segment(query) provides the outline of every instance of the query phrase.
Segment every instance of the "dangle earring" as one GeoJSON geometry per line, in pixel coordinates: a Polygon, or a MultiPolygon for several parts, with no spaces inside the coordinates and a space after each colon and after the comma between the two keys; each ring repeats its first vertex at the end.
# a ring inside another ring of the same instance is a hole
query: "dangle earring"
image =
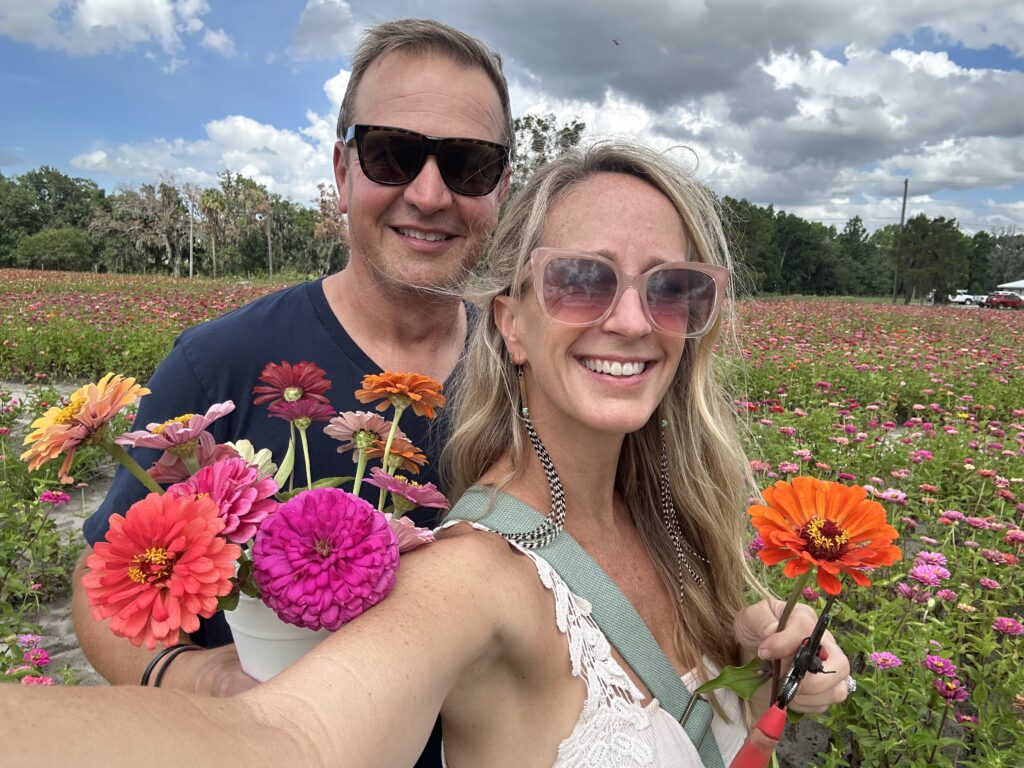
{"type": "Polygon", "coordinates": [[[517,368],[517,375],[520,398],[519,417],[536,452],[546,477],[551,499],[551,509],[547,517],[534,529],[526,532],[506,534],[506,538],[528,549],[536,549],[546,546],[564,529],[565,511],[565,501],[564,492],[560,479],[549,455],[530,419],[522,365],[513,362],[517,368]]]}
{"type": "Polygon", "coordinates": [[[704,587],[704,580],[692,565],[684,552],[684,548],[690,552],[693,556],[710,566],[708,560],[695,551],[686,541],[682,535],[673,501],[670,485],[666,437],[665,432],[668,425],[667,420],[662,420],[660,434],[659,492],[663,521],[676,554],[677,564],[677,577],[681,586],[683,578],[683,568],[699,586],[704,587]]]}

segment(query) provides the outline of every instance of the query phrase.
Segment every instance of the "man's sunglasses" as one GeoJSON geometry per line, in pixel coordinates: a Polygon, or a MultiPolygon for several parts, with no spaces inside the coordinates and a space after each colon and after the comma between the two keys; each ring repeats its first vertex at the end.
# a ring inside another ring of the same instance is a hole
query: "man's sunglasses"
{"type": "Polygon", "coordinates": [[[422,170],[428,156],[434,155],[443,182],[455,193],[468,196],[482,196],[488,194],[497,186],[509,161],[510,151],[508,146],[482,140],[467,138],[439,138],[400,128],[365,125],[353,125],[348,128],[343,139],[345,146],[355,142],[363,174],[372,181],[386,185],[401,185],[411,182],[422,170]]]}
{"type": "Polygon", "coordinates": [[[671,335],[688,338],[703,336],[714,326],[725,292],[729,271],[724,267],[696,262],[679,261],[660,264],[640,275],[627,275],[614,262],[597,254],[541,247],[532,252],[530,261],[532,278],[542,311],[552,321],[578,327],[600,325],[613,312],[626,289],[632,287],[638,291],[646,318],[655,329],[671,335]]]}

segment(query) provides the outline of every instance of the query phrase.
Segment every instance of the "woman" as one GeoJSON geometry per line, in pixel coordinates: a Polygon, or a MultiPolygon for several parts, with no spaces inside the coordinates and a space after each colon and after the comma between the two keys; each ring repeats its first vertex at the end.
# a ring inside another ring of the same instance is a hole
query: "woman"
{"type": "MultiPolygon", "coordinates": [[[[397,587],[387,599],[270,682],[231,699],[205,699],[151,689],[62,691],[62,697],[0,689],[0,714],[46,728],[47,738],[4,744],[16,765],[51,764],[73,752],[78,765],[136,764],[153,753],[209,765],[412,765],[440,710],[448,766],[698,766],[732,758],[746,734],[746,722],[733,694],[715,696],[711,736],[689,733],[653,699],[642,674],[632,668],[634,634],[611,648],[593,617],[599,612],[566,585],[570,579],[586,590],[606,573],[612,594],[621,590],[655,640],[672,672],[692,684],[726,664],[790,656],[815,622],[810,609],[797,610],[784,632],[775,632],[778,600],[743,608],[743,591],[754,584],[742,558],[747,466],[732,428],[730,407],[713,380],[711,362],[727,275],[722,234],[707,194],[658,155],[627,146],[601,145],[581,155],[570,155],[539,171],[506,212],[492,245],[492,282],[471,344],[455,431],[446,453],[457,503],[437,543],[404,556],[397,587]],[[592,560],[560,576],[548,562],[565,542],[576,542],[592,560]]],[[[808,675],[791,708],[817,712],[846,697],[847,659],[826,635],[829,675],[808,675]]],[[[765,690],[754,711],[767,707],[765,690]]]]}

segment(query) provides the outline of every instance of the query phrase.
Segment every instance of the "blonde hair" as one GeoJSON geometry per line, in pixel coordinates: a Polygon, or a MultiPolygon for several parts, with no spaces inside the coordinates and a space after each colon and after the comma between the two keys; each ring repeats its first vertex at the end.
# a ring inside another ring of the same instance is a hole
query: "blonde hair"
{"type": "MultiPolygon", "coordinates": [[[[748,465],[736,432],[733,407],[713,374],[714,346],[729,318],[724,310],[713,330],[704,337],[687,340],[678,371],[656,413],[643,428],[625,438],[618,465],[616,488],[629,503],[633,520],[675,606],[675,637],[678,654],[699,664],[704,656],[720,667],[739,663],[739,650],[733,634],[733,617],[743,607],[745,586],[757,586],[744,557],[745,499],[751,485],[748,465]],[[688,576],[678,581],[676,554],[662,518],[659,489],[659,462],[663,419],[672,495],[683,537],[708,564],[689,559],[703,573],[706,586],[701,588],[688,576]]],[[[710,192],[663,156],[648,149],[621,143],[602,143],[566,154],[539,170],[506,209],[488,251],[489,269],[477,297],[482,310],[473,330],[458,386],[453,430],[443,455],[449,492],[454,500],[504,457],[510,459],[511,471],[498,485],[503,485],[520,471],[531,450],[516,412],[518,400],[517,372],[506,351],[491,308],[497,295],[519,296],[529,254],[538,245],[549,210],[578,184],[598,173],[621,173],[643,180],[662,192],[677,210],[690,242],[690,260],[732,266],[714,199],[710,192]]]]}

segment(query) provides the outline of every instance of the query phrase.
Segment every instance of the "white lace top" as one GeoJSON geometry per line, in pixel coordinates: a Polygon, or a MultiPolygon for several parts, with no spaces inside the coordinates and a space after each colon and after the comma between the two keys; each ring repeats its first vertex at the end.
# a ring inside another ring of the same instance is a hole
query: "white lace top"
{"type": "MultiPolygon", "coordinates": [[[[560,744],[554,768],[701,768],[703,764],[696,748],[679,722],[653,699],[647,700],[612,654],[610,643],[591,615],[590,602],[572,592],[552,566],[535,552],[510,544],[532,560],[543,585],[554,594],[556,608],[555,619],[559,631],[567,637],[572,676],[584,678],[587,688],[587,695],[579,718],[572,732],[560,744]]],[[[727,767],[746,738],[738,699],[733,692],[722,689],[713,694],[731,720],[731,724],[715,716],[712,722],[712,729],[727,767]]],[[[692,671],[681,678],[691,691],[700,684],[692,671]]],[[[489,530],[480,524],[468,523],[479,529],[489,530]]],[[[451,521],[444,528],[461,521],[451,521]]],[[[446,765],[442,748],[442,765],[446,765]]]]}

